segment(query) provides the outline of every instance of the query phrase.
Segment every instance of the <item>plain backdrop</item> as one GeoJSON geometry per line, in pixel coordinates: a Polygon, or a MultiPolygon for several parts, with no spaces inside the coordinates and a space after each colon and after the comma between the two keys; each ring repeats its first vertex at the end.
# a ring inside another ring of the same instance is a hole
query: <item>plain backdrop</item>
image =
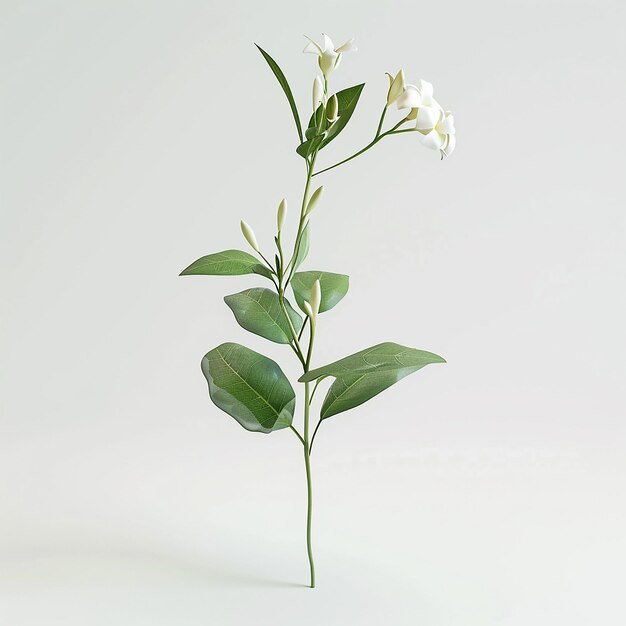
{"type": "Polygon", "coordinates": [[[626,286],[624,156],[626,93],[622,1],[337,2],[167,1],[0,1],[0,317],[0,623],[10,625],[317,625],[532,626],[623,624],[626,551],[625,460],[626,286]],[[290,234],[305,175],[287,102],[252,42],[261,44],[279,61],[291,83],[304,118],[309,115],[315,57],[301,54],[306,34],[320,39],[323,30],[340,43],[354,35],[360,51],[345,55],[331,82],[332,90],[367,82],[351,126],[319,156],[326,166],[361,147],[374,132],[387,90],[386,72],[404,68],[408,80],[429,79],[441,104],[454,111],[458,132],[457,152],[443,163],[409,134],[391,138],[344,167],[319,177],[327,192],[312,221],[312,251],[305,267],[350,274],[350,294],[320,321],[316,366],[384,340],[439,352],[449,364],[428,367],[356,410],[332,418],[320,429],[313,458],[318,589],[308,590],[304,537],[305,487],[301,450],[289,430],[267,436],[249,433],[210,403],[199,365],[202,354],[223,341],[239,341],[278,360],[291,377],[299,372],[291,352],[238,328],[221,297],[260,283],[252,277],[176,277],[182,268],[203,254],[244,245],[238,219],[250,221],[265,249],[271,248],[276,206],[284,195],[290,204],[290,234]]]}

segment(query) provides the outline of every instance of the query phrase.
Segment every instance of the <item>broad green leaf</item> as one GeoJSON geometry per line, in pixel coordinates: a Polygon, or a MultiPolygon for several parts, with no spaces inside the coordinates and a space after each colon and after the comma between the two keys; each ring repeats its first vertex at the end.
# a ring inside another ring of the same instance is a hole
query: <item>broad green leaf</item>
{"type": "Polygon", "coordinates": [[[321,420],[355,407],[367,401],[403,378],[429,364],[446,362],[443,358],[435,354],[388,342],[377,345],[325,366],[312,370],[301,377],[299,382],[309,382],[322,377],[331,376],[336,378],[325,397],[320,414],[321,420]]]}
{"type": "Polygon", "coordinates": [[[204,256],[197,260],[180,273],[181,276],[186,275],[234,275],[257,274],[270,278],[271,274],[267,268],[259,263],[257,259],[250,254],[239,250],[227,250],[220,252],[204,256]]]}
{"type": "Polygon", "coordinates": [[[290,426],[293,418],[295,403],[295,393],[288,380],[278,365],[274,361],[239,344],[233,343],[224,343],[206,354],[202,360],[202,371],[208,382],[210,396],[215,405],[233,417],[247,430],[268,433],[290,426]]]}
{"type": "Polygon", "coordinates": [[[310,119],[305,134],[307,140],[300,144],[296,151],[305,158],[317,148],[322,149],[336,137],[345,127],[353,114],[365,84],[364,83],[340,91],[336,93],[339,106],[338,110],[339,118],[327,131],[324,123],[320,128],[319,117],[323,110],[323,105],[320,105],[310,119]],[[313,142],[322,138],[318,145],[313,142]],[[316,135],[319,127],[320,134],[316,135]]]}
{"type": "Polygon", "coordinates": [[[307,223],[302,233],[302,234],[294,265],[294,271],[297,270],[307,257],[309,251],[310,245],[310,232],[309,223],[307,223]]]}
{"type": "MultiPolygon", "coordinates": [[[[226,296],[224,300],[231,310],[240,326],[249,331],[277,343],[289,344],[292,336],[289,324],[281,306],[278,295],[269,289],[263,288],[253,288],[238,293],[226,296]]],[[[285,299],[285,305],[295,331],[299,332],[302,327],[303,321],[300,316],[285,299]]]]}
{"type": "Polygon", "coordinates": [[[346,275],[320,271],[308,271],[295,273],[291,281],[291,285],[294,293],[297,304],[303,310],[303,301],[310,301],[312,287],[316,280],[320,281],[321,292],[320,313],[327,311],[334,307],[347,293],[349,285],[349,277],[346,275]]]}
{"type": "Polygon", "coordinates": [[[280,84],[287,98],[295,121],[300,142],[303,142],[303,136],[301,123],[297,108],[291,89],[284,74],[272,57],[259,46],[255,44],[256,46],[263,56],[280,84]]]}

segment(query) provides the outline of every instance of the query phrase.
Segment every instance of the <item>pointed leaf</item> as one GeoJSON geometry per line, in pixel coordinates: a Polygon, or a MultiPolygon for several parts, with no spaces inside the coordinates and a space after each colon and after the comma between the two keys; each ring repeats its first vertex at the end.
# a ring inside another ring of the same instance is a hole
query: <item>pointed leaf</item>
{"type": "Polygon", "coordinates": [[[256,46],[263,56],[280,84],[287,98],[295,121],[300,142],[303,142],[303,136],[301,124],[296,104],[290,87],[284,74],[272,57],[259,46],[255,44],[256,46]]]}
{"type": "Polygon", "coordinates": [[[301,377],[299,382],[309,382],[321,377],[332,376],[336,378],[329,390],[321,408],[320,417],[324,419],[355,407],[370,399],[408,375],[431,363],[445,363],[444,359],[436,354],[406,347],[399,344],[387,342],[377,345],[325,366],[312,370],[301,377]]]}
{"type": "Polygon", "coordinates": [[[320,271],[309,271],[294,273],[291,283],[294,294],[299,307],[303,310],[303,301],[310,302],[311,296],[311,290],[316,280],[320,281],[321,292],[320,313],[327,311],[334,307],[347,293],[349,286],[349,277],[346,275],[320,271]]]}
{"type": "Polygon", "coordinates": [[[224,343],[206,354],[202,361],[202,371],[208,382],[211,400],[221,409],[233,417],[247,430],[268,433],[290,426],[293,418],[295,403],[295,393],[288,380],[278,365],[274,361],[239,344],[233,343],[224,343]]]}
{"type": "Polygon", "coordinates": [[[300,144],[296,151],[302,156],[306,157],[316,149],[322,149],[336,137],[345,127],[353,114],[365,84],[364,83],[340,91],[336,93],[339,107],[338,109],[339,119],[326,130],[326,124],[320,129],[321,133],[317,136],[317,131],[319,127],[319,117],[323,112],[323,105],[320,105],[311,117],[305,135],[308,140],[300,144]],[[312,142],[318,139],[322,138],[318,145],[312,142]]]}
{"type": "Polygon", "coordinates": [[[338,110],[339,118],[328,130],[321,147],[322,148],[329,144],[345,127],[349,121],[358,103],[360,96],[365,84],[363,83],[338,92],[336,94],[339,106],[338,110]]]}
{"type": "Polygon", "coordinates": [[[256,258],[248,253],[238,250],[228,250],[204,256],[197,260],[180,273],[181,276],[186,275],[233,275],[258,274],[269,278],[271,275],[270,271],[264,266],[260,264],[256,258]]]}
{"type": "Polygon", "coordinates": [[[319,135],[300,144],[296,149],[297,153],[304,158],[306,158],[316,150],[322,144],[324,139],[324,135],[319,135]]]}
{"type": "MultiPolygon", "coordinates": [[[[252,288],[223,298],[232,311],[239,325],[250,332],[261,336],[273,342],[286,344],[290,343],[292,335],[289,324],[281,306],[278,295],[269,289],[263,288],[252,288]]],[[[285,299],[285,305],[296,333],[301,330],[303,322],[302,318],[291,306],[285,299]]]]}

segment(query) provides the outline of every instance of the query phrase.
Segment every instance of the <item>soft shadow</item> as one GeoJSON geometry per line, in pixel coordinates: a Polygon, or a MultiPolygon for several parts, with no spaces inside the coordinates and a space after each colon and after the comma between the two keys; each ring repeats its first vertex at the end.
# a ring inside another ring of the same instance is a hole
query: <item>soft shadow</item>
{"type": "Polygon", "coordinates": [[[309,588],[306,584],[251,575],[210,557],[192,555],[163,550],[120,545],[66,545],[17,547],[0,551],[0,586],[41,585],[45,586],[71,583],[75,581],[97,583],[112,582],[133,584],[143,580],[170,578],[187,578],[198,584],[214,587],[309,588]]]}

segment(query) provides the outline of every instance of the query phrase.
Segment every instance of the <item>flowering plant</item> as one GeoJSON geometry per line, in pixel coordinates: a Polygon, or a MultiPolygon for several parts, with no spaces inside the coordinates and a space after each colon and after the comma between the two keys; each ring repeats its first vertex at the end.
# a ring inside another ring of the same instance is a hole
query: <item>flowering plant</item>
{"type": "Polygon", "coordinates": [[[348,275],[315,270],[299,271],[307,256],[310,244],[309,225],[312,213],[322,200],[323,186],[311,190],[314,176],[348,162],[371,148],[384,138],[403,133],[415,132],[423,145],[440,152],[442,158],[451,154],[455,146],[454,117],[434,100],[432,84],[422,80],[417,85],[406,84],[403,70],[389,76],[389,86],[381,116],[374,137],[364,148],[335,164],[315,170],[319,153],[345,129],[358,104],[364,83],[331,93],[328,78],[337,69],[344,53],[356,50],[353,39],[336,48],[328,36],[324,35],[322,45],[310,40],[303,52],[316,54],[321,74],[314,77],[312,93],[312,113],[304,131],[290,86],[280,68],[269,54],[257,46],[277,79],[289,103],[300,141],[295,151],[306,163],[306,179],[291,253],[287,255],[283,232],[287,216],[287,202],[283,198],[278,207],[273,262],[262,252],[252,228],[241,220],[241,232],[257,257],[240,250],[228,250],[203,256],[185,269],[180,275],[256,275],[269,281],[271,287],[253,287],[224,298],[239,326],[270,341],[289,346],[302,366],[302,374],[298,380],[304,387],[302,426],[298,429],[293,423],[296,406],[296,395],[290,382],[276,362],[240,344],[224,343],[209,351],[202,360],[201,367],[208,384],[210,397],[215,405],[230,415],[247,430],[266,434],[282,429],[290,429],[303,449],[307,489],[307,513],[306,536],[311,588],[315,586],[315,573],[311,541],[312,503],[311,453],[315,437],[322,423],[329,418],[362,404],[408,375],[429,364],[446,362],[436,354],[389,342],[378,344],[329,364],[312,368],[314,344],[320,315],[332,309],[347,294],[349,283],[348,275]],[[311,410],[316,391],[328,378],[333,380],[321,405],[317,423],[311,436],[311,410]],[[404,116],[388,129],[383,131],[386,115],[393,104],[404,116]],[[291,305],[289,290],[300,312],[291,305]]]}

